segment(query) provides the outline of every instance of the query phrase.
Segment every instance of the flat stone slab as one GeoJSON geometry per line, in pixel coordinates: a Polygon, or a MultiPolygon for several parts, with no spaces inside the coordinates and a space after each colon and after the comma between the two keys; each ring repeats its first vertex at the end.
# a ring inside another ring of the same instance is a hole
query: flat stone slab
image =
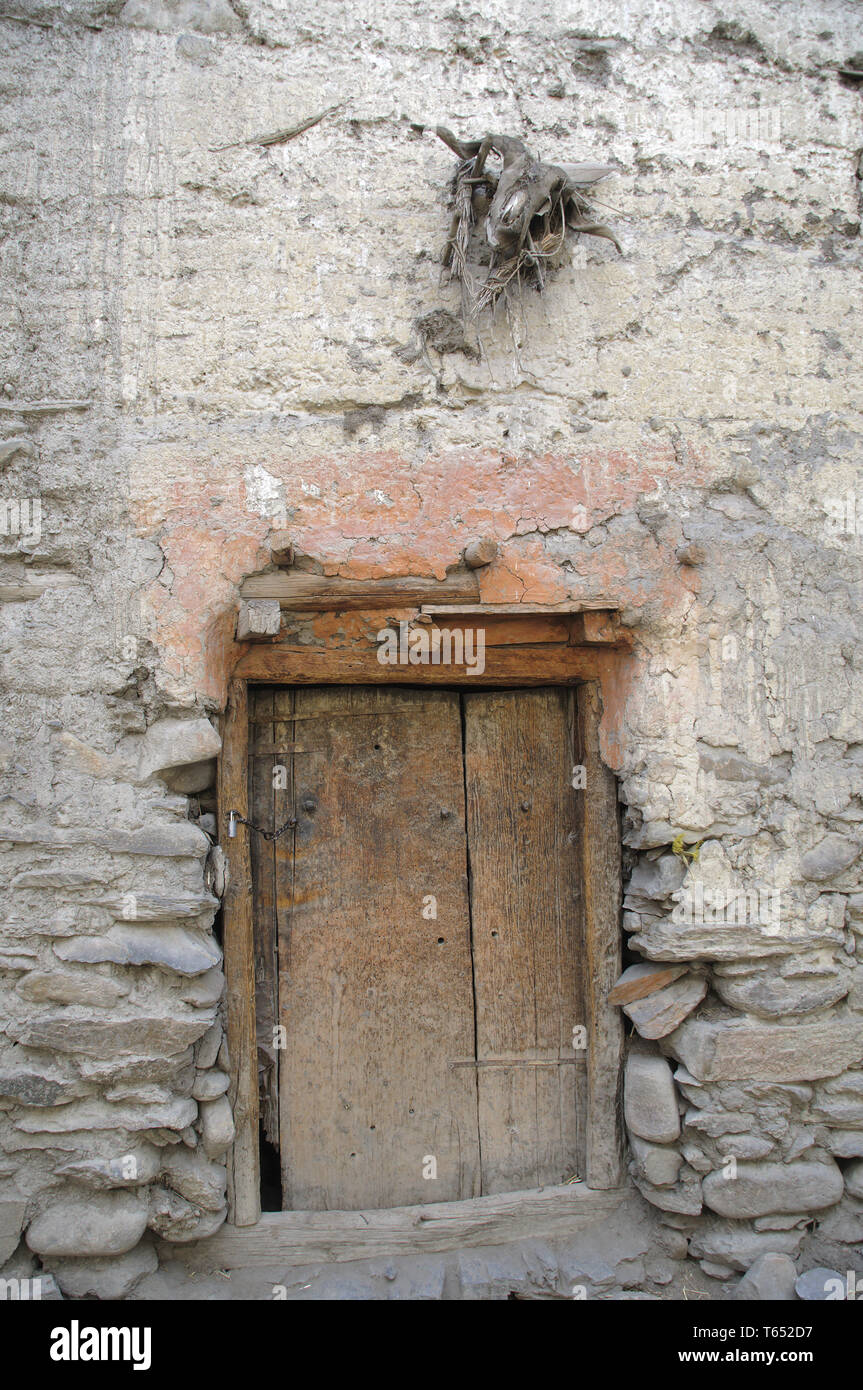
{"type": "Polygon", "coordinates": [[[734,1173],[729,1169],[715,1170],[703,1178],[702,1189],[704,1204],[719,1215],[742,1219],[783,1212],[816,1211],[833,1205],[842,1198],[844,1187],[842,1173],[834,1163],[801,1162],[785,1164],[778,1163],[738,1162],[734,1173]]]}
{"type": "Polygon", "coordinates": [[[697,1079],[703,1081],[745,1080],[757,1082],[802,1081],[834,1076],[859,1062],[863,1056],[863,1030],[858,1017],[834,1017],[815,1022],[787,1025],[732,1019],[712,1021],[688,1019],[665,1039],[663,1045],[697,1079]]]}
{"type": "Polygon", "coordinates": [[[678,1138],[680,1131],[680,1118],[676,1091],[670,1066],[665,1057],[634,1052],[626,1060],[624,1079],[624,1109],[626,1125],[631,1132],[645,1140],[660,1144],[672,1142],[678,1138]]]}

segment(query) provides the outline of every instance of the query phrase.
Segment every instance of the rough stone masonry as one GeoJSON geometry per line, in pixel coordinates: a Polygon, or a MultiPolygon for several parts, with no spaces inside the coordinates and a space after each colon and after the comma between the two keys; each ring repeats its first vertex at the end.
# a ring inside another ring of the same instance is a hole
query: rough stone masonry
{"type": "MultiPolygon", "coordinates": [[[[622,923],[634,961],[617,989],[632,1028],[624,1081],[634,1212],[628,1229],[596,1233],[576,1273],[597,1297],[678,1292],[688,1276],[724,1298],[754,1265],[746,1298],[817,1266],[863,1270],[863,952],[860,410],[861,82],[847,75],[862,44],[853,0],[638,0],[612,9],[593,0],[441,7],[332,0],[2,0],[0,427],[2,724],[0,728],[0,1277],[42,1270],[69,1296],[154,1296],[172,1251],[215,1233],[225,1219],[225,1157],[232,1141],[220,947],[212,929],[223,885],[213,815],[218,728],[242,579],[266,565],[275,528],[338,576],[443,575],[475,536],[494,537],[499,554],[479,575],[483,602],[541,604],[612,598],[634,650],[605,713],[602,754],[619,779],[628,883],[622,923]],[[524,293],[517,316],[460,324],[457,286],[439,281],[452,157],[432,132],[444,120],[466,138],[506,129],[553,161],[600,160],[619,172],[600,187],[624,251],[583,236],[542,294],[524,293]],[[261,145],[251,137],[297,124],[336,102],[341,108],[285,144],[261,145]]],[[[554,1286],[576,1268],[536,1258],[432,1274],[404,1296],[497,1296],[521,1283],[554,1286]]],[[[299,642],[325,642],[327,621],[312,616],[293,625],[299,642]]]]}

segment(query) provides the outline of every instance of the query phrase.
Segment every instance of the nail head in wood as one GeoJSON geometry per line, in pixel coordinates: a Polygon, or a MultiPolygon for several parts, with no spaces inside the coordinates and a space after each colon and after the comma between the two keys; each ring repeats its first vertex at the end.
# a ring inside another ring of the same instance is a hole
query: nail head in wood
{"type": "Polygon", "coordinates": [[[475,569],[486,566],[492,562],[498,553],[498,546],[495,540],[488,538],[483,538],[472,542],[464,550],[464,560],[468,567],[475,569]]]}

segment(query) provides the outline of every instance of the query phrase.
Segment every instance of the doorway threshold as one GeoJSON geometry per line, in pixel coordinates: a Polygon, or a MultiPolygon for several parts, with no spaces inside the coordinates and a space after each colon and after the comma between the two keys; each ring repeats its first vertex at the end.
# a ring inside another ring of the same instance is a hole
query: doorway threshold
{"type": "Polygon", "coordinates": [[[462,1200],[364,1211],[291,1211],[263,1213],[256,1225],[238,1227],[227,1224],[211,1238],[184,1247],[184,1260],[200,1268],[241,1269],[259,1266],[327,1264],[406,1255],[450,1252],[472,1247],[499,1245],[526,1239],[564,1238],[614,1213],[632,1189],[629,1185],[608,1189],[592,1189],[582,1182],[462,1200]]]}

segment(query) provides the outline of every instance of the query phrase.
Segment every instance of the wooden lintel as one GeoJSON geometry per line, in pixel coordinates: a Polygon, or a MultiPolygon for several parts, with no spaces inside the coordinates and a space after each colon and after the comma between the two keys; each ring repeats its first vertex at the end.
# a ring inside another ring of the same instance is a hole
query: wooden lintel
{"type": "Polygon", "coordinates": [[[407,576],[376,579],[350,579],[339,576],[327,576],[298,571],[283,571],[253,575],[243,581],[240,597],[278,600],[282,608],[298,612],[308,612],[410,607],[434,600],[456,604],[478,601],[479,585],[476,573],[471,570],[457,570],[450,573],[442,580],[407,576]]]}
{"type": "Polygon", "coordinates": [[[441,665],[382,664],[378,659],[377,649],[292,647],[279,643],[270,646],[256,645],[239,658],[232,674],[239,679],[297,684],[420,684],[451,686],[465,683],[466,675],[478,684],[493,686],[571,684],[597,677],[597,649],[556,643],[486,647],[484,670],[473,674],[457,664],[441,665]]]}
{"type": "Polygon", "coordinates": [[[580,1183],[450,1202],[360,1211],[303,1211],[264,1213],[256,1226],[243,1229],[225,1226],[209,1240],[184,1246],[184,1259],[194,1267],[227,1269],[314,1264],[452,1251],[479,1246],[496,1245],[527,1238],[551,1239],[568,1236],[612,1214],[626,1197],[626,1189],[595,1191],[580,1183]]]}

